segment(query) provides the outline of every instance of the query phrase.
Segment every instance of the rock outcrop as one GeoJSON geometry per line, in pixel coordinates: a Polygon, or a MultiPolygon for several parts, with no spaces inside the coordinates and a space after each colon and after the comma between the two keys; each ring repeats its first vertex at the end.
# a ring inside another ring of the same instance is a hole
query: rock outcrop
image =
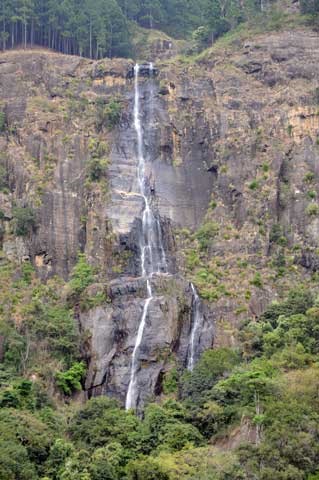
{"type": "MultiPolygon", "coordinates": [[[[111,301],[109,305],[98,307],[86,314],[81,314],[80,322],[82,330],[91,332],[91,342],[87,352],[90,367],[85,386],[91,395],[105,394],[115,396],[124,403],[130,378],[131,358],[147,292],[145,281],[139,279],[133,280],[125,277],[110,283],[108,293],[111,301]]],[[[181,365],[186,366],[190,334],[192,326],[192,305],[193,297],[189,283],[183,279],[176,276],[166,275],[153,276],[152,285],[153,289],[156,293],[149,309],[148,318],[138,359],[141,366],[137,376],[139,395],[138,403],[142,405],[153,396],[162,392],[161,380],[174,359],[181,365]]],[[[199,342],[198,352],[212,347],[213,329],[213,322],[207,311],[199,342]]]]}

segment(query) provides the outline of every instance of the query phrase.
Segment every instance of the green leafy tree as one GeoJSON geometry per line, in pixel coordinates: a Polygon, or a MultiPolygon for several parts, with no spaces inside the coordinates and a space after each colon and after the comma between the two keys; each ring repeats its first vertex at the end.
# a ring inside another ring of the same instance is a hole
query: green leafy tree
{"type": "Polygon", "coordinates": [[[167,471],[161,466],[158,460],[151,457],[147,457],[137,460],[133,461],[128,464],[127,470],[127,474],[128,480],[169,480],[169,475],[167,471]]]}
{"type": "Polygon", "coordinates": [[[21,236],[25,236],[32,232],[36,227],[36,215],[34,211],[31,207],[15,207],[13,210],[13,216],[15,224],[15,231],[16,235],[21,236]]]}

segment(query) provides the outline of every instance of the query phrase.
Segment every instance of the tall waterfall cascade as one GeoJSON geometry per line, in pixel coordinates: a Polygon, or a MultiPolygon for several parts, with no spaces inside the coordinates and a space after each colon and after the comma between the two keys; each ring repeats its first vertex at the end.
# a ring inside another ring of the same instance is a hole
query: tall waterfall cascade
{"type": "Polygon", "coordinates": [[[187,367],[189,371],[192,371],[194,367],[197,360],[196,353],[197,355],[199,341],[204,319],[201,301],[194,285],[191,282],[192,296],[193,294],[192,319],[191,332],[190,336],[188,352],[187,367]]]}
{"type": "MultiPolygon", "coordinates": [[[[151,282],[152,276],[156,273],[167,273],[168,269],[166,256],[163,241],[160,221],[158,215],[155,215],[151,206],[150,194],[151,194],[145,169],[144,138],[140,107],[141,102],[140,93],[139,76],[140,66],[136,65],[134,69],[135,75],[134,117],[134,128],[136,133],[137,143],[138,171],[137,173],[139,189],[144,201],[144,207],[142,217],[142,226],[140,240],[141,274],[146,281],[147,291],[147,298],[144,305],[142,315],[132,356],[131,365],[130,381],[126,398],[126,409],[136,408],[138,399],[137,382],[137,375],[139,367],[138,354],[141,344],[149,310],[150,305],[153,299],[153,294],[151,282]]],[[[152,77],[153,65],[149,64],[150,75],[152,77]]]]}
{"type": "MultiPolygon", "coordinates": [[[[152,195],[146,170],[146,157],[144,144],[148,144],[147,131],[143,123],[142,98],[140,81],[141,67],[137,64],[134,68],[134,129],[136,134],[137,148],[137,177],[139,192],[143,199],[143,209],[141,219],[141,229],[139,242],[141,273],[142,278],[145,279],[147,295],[143,308],[131,360],[130,373],[130,378],[125,405],[126,409],[137,409],[139,401],[138,374],[140,367],[139,355],[145,330],[147,326],[147,321],[154,296],[152,284],[152,277],[156,274],[169,274],[168,264],[163,241],[162,229],[159,215],[152,206],[152,195]]],[[[197,348],[201,329],[203,322],[203,317],[201,309],[201,302],[194,286],[191,284],[193,298],[192,305],[192,319],[187,361],[187,369],[192,370],[197,359],[197,348]]],[[[152,63],[147,66],[151,82],[154,70],[152,63]]],[[[152,98],[154,94],[151,88],[152,98]]]]}

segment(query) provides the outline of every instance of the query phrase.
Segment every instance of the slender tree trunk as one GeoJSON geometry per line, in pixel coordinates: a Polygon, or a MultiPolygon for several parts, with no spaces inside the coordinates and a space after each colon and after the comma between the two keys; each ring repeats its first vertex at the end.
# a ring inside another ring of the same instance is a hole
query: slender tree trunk
{"type": "Polygon", "coordinates": [[[4,0],[2,1],[2,5],[3,23],[3,27],[2,31],[3,37],[3,51],[7,50],[6,49],[6,26],[5,9],[5,5],[4,0]]]}
{"type": "Polygon", "coordinates": [[[92,45],[92,18],[90,17],[89,34],[90,56],[91,60],[93,56],[92,45]]]}
{"type": "Polygon", "coordinates": [[[111,25],[110,32],[110,37],[109,54],[109,58],[112,58],[113,48],[113,25],[111,25]]]}

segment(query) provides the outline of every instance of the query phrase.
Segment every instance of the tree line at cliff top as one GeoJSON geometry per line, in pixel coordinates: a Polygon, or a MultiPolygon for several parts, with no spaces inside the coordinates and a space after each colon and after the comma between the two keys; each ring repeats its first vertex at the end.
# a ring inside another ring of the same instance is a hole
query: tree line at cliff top
{"type": "MultiPolygon", "coordinates": [[[[61,0],[0,0],[0,43],[3,50],[18,46],[37,45],[53,49],[63,53],[80,55],[92,58],[97,58],[120,56],[133,56],[132,38],[134,34],[132,27],[137,24],[143,27],[160,29],[176,38],[192,38],[204,48],[221,35],[266,9],[273,0],[61,0]]],[[[301,13],[316,14],[319,9],[316,0],[301,0],[301,13]]]]}
{"type": "Polygon", "coordinates": [[[19,46],[38,45],[68,54],[74,54],[94,58],[121,56],[133,56],[132,39],[132,27],[135,23],[143,27],[159,29],[177,38],[189,38],[192,34],[204,44],[226,32],[262,9],[265,0],[116,0],[0,0],[0,42],[3,50],[19,46]]]}

